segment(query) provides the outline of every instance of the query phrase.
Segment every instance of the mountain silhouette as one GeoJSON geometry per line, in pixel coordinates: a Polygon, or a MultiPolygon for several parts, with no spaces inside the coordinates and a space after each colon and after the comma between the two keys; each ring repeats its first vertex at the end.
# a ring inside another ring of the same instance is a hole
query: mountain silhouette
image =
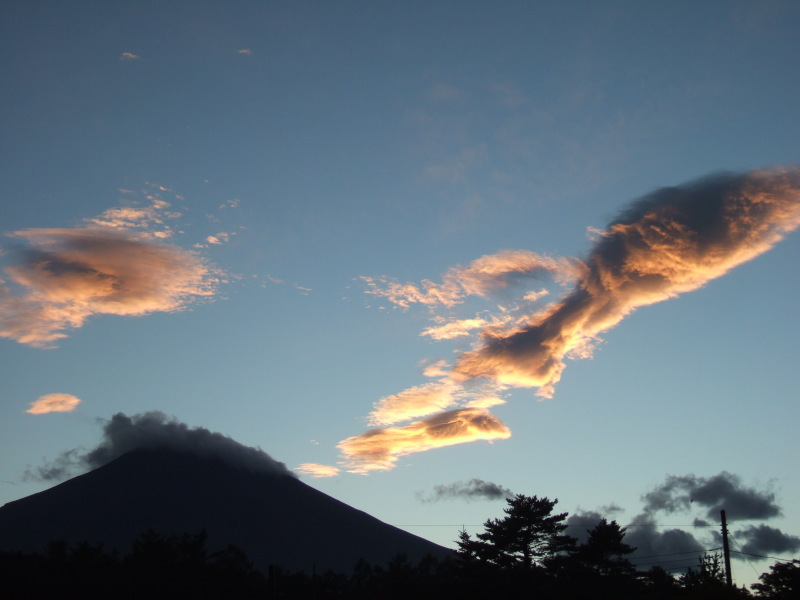
{"type": "Polygon", "coordinates": [[[385,523],[314,489],[288,474],[256,473],[236,467],[217,458],[198,456],[178,449],[136,449],[103,466],[42,492],[8,503],[0,509],[0,550],[43,551],[50,540],[63,540],[73,544],[82,541],[104,544],[106,548],[127,552],[132,541],[149,528],[164,535],[207,532],[209,550],[220,549],[231,543],[240,547],[260,570],[266,572],[271,563],[295,571],[330,570],[349,573],[360,558],[381,566],[400,552],[415,561],[428,554],[441,558],[452,551],[385,523]]]}

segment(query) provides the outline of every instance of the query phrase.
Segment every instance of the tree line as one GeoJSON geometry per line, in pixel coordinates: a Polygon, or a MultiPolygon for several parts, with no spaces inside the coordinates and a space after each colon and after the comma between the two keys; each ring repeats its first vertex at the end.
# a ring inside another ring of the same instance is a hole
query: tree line
{"type": "Polygon", "coordinates": [[[401,553],[382,566],[359,560],[350,574],[290,572],[271,565],[266,573],[259,571],[241,550],[232,544],[216,552],[209,551],[205,532],[168,536],[149,530],[138,536],[127,555],[86,542],[71,546],[62,541],[52,541],[42,553],[0,552],[0,589],[4,598],[16,599],[169,598],[219,598],[354,599],[481,599],[488,598],[656,600],[688,599],[733,600],[744,598],[786,600],[800,598],[800,561],[775,563],[750,590],[727,586],[719,554],[699,555],[697,566],[676,577],[656,565],[645,571],[637,570],[628,557],[636,550],[624,542],[625,528],[603,518],[590,530],[584,542],[565,534],[567,513],[553,513],[557,500],[521,495],[508,499],[504,517],[485,521],[484,531],[473,537],[463,530],[458,535],[456,552],[448,559],[427,556],[414,565],[401,553]]]}

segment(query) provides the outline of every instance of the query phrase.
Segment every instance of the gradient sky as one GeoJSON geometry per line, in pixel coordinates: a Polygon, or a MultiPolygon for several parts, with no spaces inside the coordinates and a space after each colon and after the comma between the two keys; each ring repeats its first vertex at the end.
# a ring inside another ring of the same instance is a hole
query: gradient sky
{"type": "MultiPolygon", "coordinates": [[[[4,2],[0,9],[2,164],[0,215],[0,504],[52,486],[28,475],[71,448],[96,446],[111,415],[158,411],[266,451],[316,488],[394,525],[449,546],[463,524],[473,533],[505,503],[436,492],[469,489],[473,478],[519,493],[558,498],[561,511],[604,512],[626,525],[653,504],[642,496],[676,478],[734,474],[743,488],[773,497],[781,512],[764,522],[790,536],[800,536],[798,353],[797,189],[786,193],[783,177],[798,182],[800,114],[800,4],[788,1],[566,2],[193,2],[4,2]],[[532,358],[518,344],[542,340],[536,325],[592,279],[587,274],[630,203],[670,185],[704,198],[750,187],[754,180],[780,203],[751,237],[718,239],[723,256],[705,262],[677,253],[685,271],[655,296],[637,290],[547,355],[548,372],[520,374],[532,358]],[[725,171],[729,179],[690,183],[725,171]]],[[[659,514],[659,527],[689,527],[701,511],[691,507],[659,514]]],[[[770,564],[734,562],[736,580],[747,583],[770,564]]]]}

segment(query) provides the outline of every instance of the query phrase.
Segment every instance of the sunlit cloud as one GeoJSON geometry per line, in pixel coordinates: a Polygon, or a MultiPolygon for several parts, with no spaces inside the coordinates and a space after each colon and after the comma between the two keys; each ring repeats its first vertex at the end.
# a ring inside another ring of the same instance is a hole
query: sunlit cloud
{"type": "Polygon", "coordinates": [[[81,400],[74,395],[63,393],[50,393],[42,396],[30,404],[30,406],[25,412],[36,415],[57,412],[71,412],[80,404],[81,400]]]}
{"type": "Polygon", "coordinates": [[[384,298],[402,308],[408,308],[413,304],[450,307],[461,304],[467,296],[486,296],[496,290],[505,288],[520,280],[548,275],[554,278],[563,285],[573,280],[581,273],[581,263],[567,258],[553,258],[539,255],[533,252],[524,250],[505,250],[496,254],[480,257],[465,267],[454,267],[445,274],[441,284],[426,279],[419,285],[408,283],[402,284],[385,277],[376,278],[365,276],[361,278],[367,285],[367,294],[384,298]]]}
{"type": "Polygon", "coordinates": [[[481,328],[488,324],[486,320],[477,318],[471,319],[463,319],[450,322],[442,325],[429,327],[422,331],[421,335],[428,336],[436,340],[446,340],[470,336],[473,330],[481,328]]]}
{"type": "Polygon", "coordinates": [[[481,439],[502,439],[511,435],[506,426],[487,413],[489,407],[506,402],[498,393],[510,387],[536,388],[538,397],[551,398],[568,359],[590,359],[603,334],[640,306],[657,303],[704,286],[708,282],[769,250],[800,224],[800,167],[711,176],[682,186],[661,189],[632,203],[604,230],[593,230],[594,246],[585,260],[544,257],[525,250],[504,251],[477,259],[465,267],[455,267],[446,272],[441,282],[401,283],[386,277],[362,277],[368,294],[383,298],[405,310],[416,304],[431,311],[448,310],[448,316],[434,315],[434,324],[421,333],[435,340],[472,339],[474,346],[460,354],[452,367],[444,360],[428,362],[423,374],[440,382],[419,385],[379,400],[370,416],[370,424],[384,426],[412,418],[426,417],[405,427],[379,428],[345,440],[338,445],[351,472],[392,469],[400,456],[452,444],[481,439]],[[499,290],[506,290],[503,304],[466,320],[450,314],[470,296],[491,300],[499,290]],[[572,289],[543,307],[540,302],[550,294],[550,289],[520,289],[517,302],[507,297],[531,280],[545,276],[558,285],[572,284],[572,289]],[[485,388],[480,394],[466,390],[480,381],[485,388]],[[480,415],[480,427],[473,427],[472,417],[480,415]]]}
{"type": "Polygon", "coordinates": [[[170,209],[171,205],[160,198],[147,194],[147,200],[151,203],[142,207],[132,206],[112,208],[105,211],[96,217],[84,219],[84,221],[98,227],[120,230],[140,230],[143,237],[150,237],[160,239],[172,238],[173,230],[166,224],[167,220],[179,218],[181,213],[170,209]]]}
{"type": "Polygon", "coordinates": [[[140,316],[155,312],[171,312],[181,310],[201,298],[210,298],[215,294],[219,273],[194,252],[160,241],[166,237],[165,219],[177,215],[167,210],[169,204],[150,196],[151,204],[143,208],[125,208],[111,209],[92,219],[86,219],[88,225],[75,228],[40,228],[9,232],[4,235],[22,244],[14,252],[15,261],[4,269],[8,280],[0,280],[0,336],[39,348],[52,348],[57,340],[67,337],[66,331],[82,327],[92,315],[140,316]]]}
{"type": "Polygon", "coordinates": [[[371,471],[392,469],[399,458],[406,455],[432,449],[480,440],[491,441],[510,437],[511,433],[504,423],[484,409],[474,408],[462,408],[441,413],[429,418],[415,422],[403,427],[372,429],[358,436],[348,438],[339,443],[338,447],[343,455],[345,468],[352,473],[366,474],[371,471]]]}
{"type": "Polygon", "coordinates": [[[341,471],[341,469],[337,467],[329,465],[324,465],[316,463],[303,463],[294,469],[302,474],[310,476],[314,478],[327,478],[339,475],[341,471]]]}
{"type": "Polygon", "coordinates": [[[238,54],[245,55],[250,55],[252,54],[252,50],[250,49],[241,49],[237,51],[238,54]]]}
{"type": "Polygon", "coordinates": [[[119,60],[128,61],[142,60],[141,59],[139,55],[129,52],[124,52],[120,55],[119,60]]]}
{"type": "Polygon", "coordinates": [[[376,402],[368,421],[371,426],[384,426],[412,419],[431,415],[449,408],[456,404],[457,385],[446,382],[435,382],[413,387],[396,394],[385,397],[376,402]]]}
{"type": "Polygon", "coordinates": [[[589,356],[599,334],[613,327],[638,307],[656,303],[699,288],[733,268],[765,252],[800,224],[800,168],[710,177],[684,186],[662,189],[634,203],[604,232],[586,261],[586,270],[572,292],[545,313],[534,317],[529,325],[507,334],[484,331],[481,348],[460,355],[452,374],[463,379],[485,378],[509,386],[538,388],[538,395],[550,398],[565,366],[564,358],[589,356]]]}

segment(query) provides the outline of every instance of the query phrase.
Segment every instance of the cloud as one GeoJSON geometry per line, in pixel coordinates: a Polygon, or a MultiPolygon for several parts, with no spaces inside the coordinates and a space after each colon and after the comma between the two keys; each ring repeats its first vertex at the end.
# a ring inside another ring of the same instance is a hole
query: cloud
{"type": "Polygon", "coordinates": [[[498,418],[490,414],[486,409],[476,407],[458,409],[444,412],[429,418],[414,422],[406,426],[369,430],[358,436],[348,438],[337,444],[345,459],[345,466],[349,472],[364,474],[374,470],[388,470],[394,467],[399,457],[426,450],[479,440],[491,441],[510,437],[510,431],[498,418]]]}
{"type": "Polygon", "coordinates": [[[24,411],[31,414],[45,414],[53,412],[69,412],[74,410],[80,404],[81,400],[74,395],[63,393],[50,393],[42,396],[30,404],[30,408],[24,411]]]}
{"type": "Polygon", "coordinates": [[[736,538],[740,543],[743,539],[745,544],[742,544],[742,552],[762,555],[770,553],[796,553],[800,548],[800,537],[785,534],[777,529],[763,524],[758,526],[750,526],[745,529],[736,532],[736,538]]]}
{"type": "Polygon", "coordinates": [[[476,318],[472,319],[464,319],[458,320],[439,326],[433,326],[425,329],[420,335],[429,336],[435,340],[447,340],[471,335],[472,330],[478,329],[486,326],[487,322],[485,319],[476,318]]]}
{"type": "Polygon", "coordinates": [[[481,348],[461,354],[453,373],[465,379],[487,378],[508,386],[537,388],[540,396],[551,397],[565,365],[564,359],[576,354],[585,356],[601,333],[613,327],[638,307],[660,302],[695,289],[765,252],[800,224],[800,168],[712,176],[683,186],[661,189],[635,202],[608,226],[585,262],[585,267],[572,292],[544,313],[532,315],[530,325],[509,333],[484,332],[481,348]]]}
{"type": "Polygon", "coordinates": [[[417,493],[417,498],[421,501],[426,503],[437,502],[442,500],[457,499],[463,499],[468,501],[475,500],[492,500],[508,498],[514,495],[511,490],[495,483],[474,478],[466,482],[460,481],[445,485],[435,485],[432,493],[428,495],[421,493],[417,493]]]}
{"type": "Polygon", "coordinates": [[[676,476],[668,476],[663,484],[658,486],[644,496],[645,508],[648,512],[659,511],[670,513],[689,509],[692,505],[707,508],[706,517],[715,523],[719,518],[720,510],[725,510],[728,521],[752,519],[767,519],[780,516],[780,508],[775,501],[773,493],[744,486],[738,476],[723,471],[711,477],[698,477],[694,475],[676,476]]]}
{"type": "Polygon", "coordinates": [[[103,439],[99,445],[88,451],[74,449],[64,452],[55,459],[34,471],[29,471],[28,477],[48,480],[64,478],[73,474],[75,470],[91,470],[106,464],[133,450],[144,448],[151,449],[166,448],[193,454],[205,458],[216,458],[236,467],[253,472],[295,476],[284,464],[273,459],[261,449],[245,446],[222,434],[200,427],[191,427],[158,411],[129,416],[119,412],[103,423],[103,439]]]}
{"type": "Polygon", "coordinates": [[[595,511],[581,511],[569,515],[565,522],[566,528],[564,533],[576,538],[579,544],[585,542],[588,538],[588,531],[595,527],[605,515],[595,511]]]}
{"type": "Polygon", "coordinates": [[[441,378],[439,383],[418,385],[378,401],[371,416],[372,424],[385,425],[406,418],[427,417],[410,428],[380,430],[347,439],[339,445],[347,455],[370,456],[371,448],[378,448],[374,468],[390,468],[406,446],[416,452],[437,446],[416,442],[415,435],[425,431],[434,411],[465,405],[466,387],[480,382],[498,392],[511,388],[536,388],[537,397],[551,398],[568,359],[590,358],[603,333],[641,306],[657,303],[699,288],[733,268],[764,253],[800,225],[800,167],[715,175],[682,185],[661,189],[632,203],[603,231],[595,230],[596,242],[585,260],[546,257],[526,250],[506,250],[479,258],[468,265],[450,268],[440,282],[401,283],[386,277],[363,277],[367,294],[385,299],[403,310],[419,304],[432,312],[434,324],[421,333],[438,341],[473,337],[474,347],[459,354],[452,368],[439,361],[425,375],[441,378]],[[495,313],[487,310],[470,320],[450,314],[470,297],[496,299],[504,293],[495,313]],[[573,288],[545,306],[538,303],[549,294],[549,289],[525,289],[521,284],[543,279],[573,288]],[[519,290],[517,302],[507,298],[519,290]],[[449,316],[434,314],[444,308],[449,316]]]}
{"type": "Polygon", "coordinates": [[[341,469],[337,467],[328,465],[324,465],[316,463],[303,463],[296,468],[295,470],[303,474],[308,475],[314,478],[326,478],[335,476],[340,474],[341,469]]]}
{"type": "MultiPolygon", "coordinates": [[[[642,496],[644,504],[642,513],[630,522],[626,543],[638,547],[634,556],[648,556],[671,553],[697,553],[698,548],[721,544],[721,534],[715,530],[720,522],[720,511],[725,509],[727,521],[746,520],[766,520],[783,516],[772,492],[745,486],[737,475],[723,471],[710,477],[699,477],[692,474],[680,476],[668,475],[662,483],[642,496]],[[694,525],[701,531],[710,531],[711,539],[705,542],[689,532],[678,529],[661,530],[657,523],[658,513],[669,515],[688,514],[697,509],[703,511],[704,518],[694,518],[694,525]]],[[[750,525],[733,533],[734,540],[741,544],[742,552],[756,554],[787,552],[796,552],[800,547],[800,538],[783,533],[779,529],[760,524],[756,526],[750,525]]],[[[747,557],[734,554],[738,559],[747,557]]]]}
{"type": "Polygon", "coordinates": [[[401,308],[408,308],[412,304],[452,307],[463,302],[467,296],[487,296],[492,292],[509,286],[518,281],[548,275],[557,277],[559,282],[566,283],[578,276],[579,264],[567,258],[555,259],[524,250],[505,250],[498,253],[481,257],[475,260],[466,267],[454,267],[445,274],[441,285],[425,279],[420,286],[411,283],[401,284],[384,277],[374,278],[365,276],[361,278],[367,285],[367,294],[385,298],[401,308]]]}
{"type": "Polygon", "coordinates": [[[119,60],[127,61],[130,61],[141,60],[140,56],[130,52],[124,52],[120,55],[119,60]]]}
{"type": "MultiPolygon", "coordinates": [[[[679,561],[681,554],[685,554],[687,563],[685,566],[695,566],[697,558],[709,547],[701,543],[692,533],[676,528],[665,529],[659,526],[655,518],[647,513],[636,516],[626,527],[627,531],[624,542],[636,549],[631,557],[661,557],[667,555],[674,555],[675,559],[679,561]]],[[[645,566],[635,560],[638,566],[645,566]]]]}
{"type": "Polygon", "coordinates": [[[215,295],[219,272],[209,266],[198,254],[160,241],[166,230],[153,228],[176,213],[165,212],[168,204],[157,202],[143,209],[112,209],[89,221],[89,226],[71,228],[29,229],[6,233],[8,237],[23,244],[15,250],[16,263],[5,267],[8,282],[0,279],[0,336],[39,348],[53,348],[57,340],[67,337],[66,330],[79,328],[93,315],[141,316],[154,312],[172,312],[181,310],[198,299],[215,295]],[[7,283],[17,286],[13,294],[12,288],[7,283]]]}
{"type": "Polygon", "coordinates": [[[252,50],[250,49],[241,49],[237,51],[238,54],[245,55],[250,55],[252,54],[252,50]]]}
{"type": "Polygon", "coordinates": [[[368,421],[370,425],[381,426],[389,425],[414,418],[422,417],[431,415],[451,407],[456,401],[453,396],[455,388],[451,383],[438,383],[425,384],[407,389],[400,393],[385,397],[376,403],[368,421]]]}

